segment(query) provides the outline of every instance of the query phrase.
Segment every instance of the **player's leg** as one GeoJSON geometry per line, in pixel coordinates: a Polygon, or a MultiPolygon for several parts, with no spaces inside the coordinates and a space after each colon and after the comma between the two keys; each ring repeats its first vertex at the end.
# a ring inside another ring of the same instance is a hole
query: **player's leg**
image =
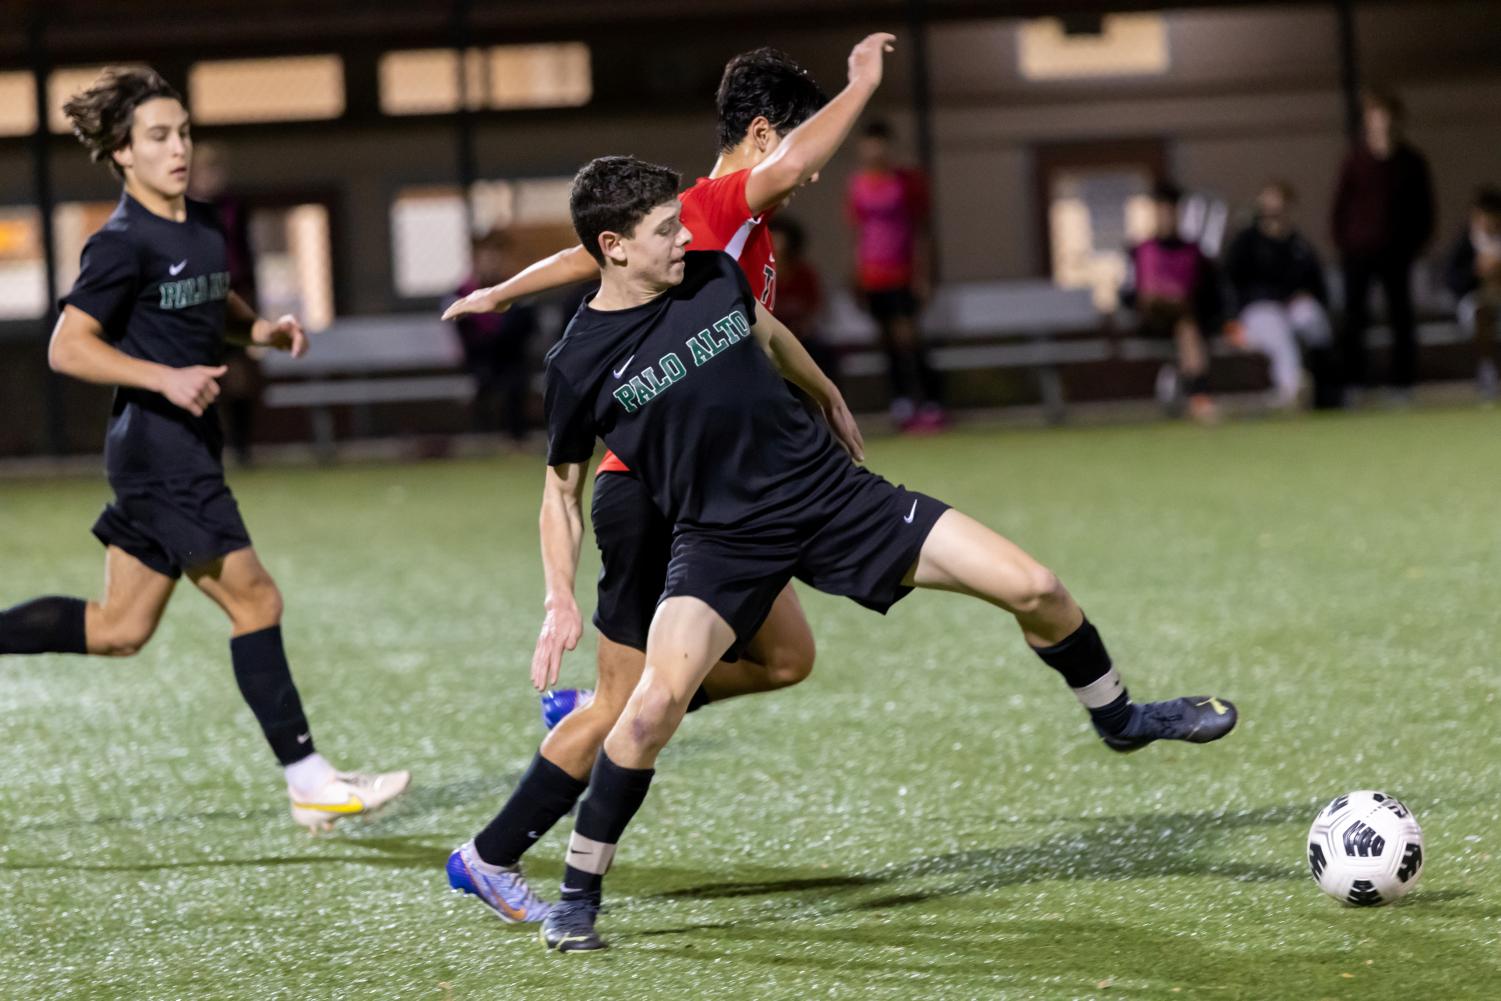
{"type": "Polygon", "coordinates": [[[115,545],[106,548],[104,593],[100,601],[72,597],[48,596],[31,600],[0,612],[0,654],[70,653],[128,657],[139,651],[152,636],[174,588],[176,578],[153,569],[115,545]]]}
{"type": "Polygon", "coordinates": [[[1379,276],[1382,286],[1392,338],[1388,385],[1399,394],[1409,394],[1416,382],[1418,372],[1415,312],[1412,293],[1412,261],[1404,257],[1399,257],[1382,263],[1379,276]]]}
{"type": "Polygon", "coordinates": [[[1173,332],[1179,369],[1183,379],[1190,417],[1202,423],[1210,423],[1217,419],[1218,413],[1209,391],[1209,359],[1207,345],[1197,322],[1190,315],[1181,315],[1173,326],[1173,332]]]}
{"type": "Polygon", "coordinates": [[[1211,696],[1188,697],[1150,704],[1133,704],[1098,632],[1054,573],[1006,538],[960,512],[949,509],[934,523],[905,582],[911,585],[972,595],[1012,613],[1038,657],[1061,674],[1091,717],[1097,731],[1111,749],[1133,751],[1156,739],[1179,739],[1200,743],[1224,737],[1237,722],[1233,705],[1211,696]]]}
{"type": "Polygon", "coordinates": [[[1279,302],[1261,301],[1248,305],[1240,317],[1247,347],[1266,356],[1272,385],[1271,402],[1273,406],[1286,409],[1295,406],[1301,381],[1301,355],[1290,309],[1279,302]]]}
{"type": "Polygon", "coordinates": [[[547,947],[561,951],[590,951],[605,947],[594,928],[604,875],[608,872],[621,836],[646,797],[653,775],[656,758],[681,723],[692,697],[722,652],[732,645],[736,635],[729,623],[704,600],[686,595],[664,598],[652,622],[643,674],[596,759],[569,845],[560,901],[544,920],[540,936],[547,947]]]}
{"type": "Polygon", "coordinates": [[[1366,351],[1366,333],[1369,320],[1369,301],[1373,272],[1371,264],[1365,260],[1350,258],[1343,263],[1344,310],[1345,314],[1341,340],[1341,378],[1346,390],[1346,406],[1356,402],[1357,394],[1369,384],[1366,351]]]}
{"type": "Polygon", "coordinates": [[[253,548],[246,547],[188,570],[191,581],[223,610],[231,621],[230,658],[239,688],[286,775],[293,819],[309,829],[326,829],[339,819],[376,810],[404,791],[411,778],[407,771],[371,774],[338,772],[316,749],[286,657],[281,630],[283,599],[272,577],[259,560],[253,548]]]}
{"type": "Polygon", "coordinates": [[[772,691],[800,683],[811,674],[816,654],[815,640],[793,585],[788,584],[778,596],[767,619],[748,644],[739,660],[717,662],[702,683],[699,697],[706,702],[715,702],[743,695],[772,691]]]}

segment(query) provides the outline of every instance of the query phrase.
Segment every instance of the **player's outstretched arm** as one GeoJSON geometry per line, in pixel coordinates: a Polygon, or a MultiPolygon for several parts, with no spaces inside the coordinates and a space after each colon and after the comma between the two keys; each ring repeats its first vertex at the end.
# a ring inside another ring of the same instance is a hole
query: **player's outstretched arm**
{"type": "Polygon", "coordinates": [[[863,461],[863,438],[838,388],[819,367],[796,336],[761,304],[757,302],[755,323],[752,327],[752,333],[784,377],[809,394],[819,405],[836,437],[856,461],[863,461]]]}
{"type": "Polygon", "coordinates": [[[478,289],[450,305],[441,316],[446,321],[467,314],[487,312],[503,312],[520,299],[554,289],[597,278],[599,273],[598,265],[582,245],[575,245],[532,264],[514,276],[494,286],[478,289]]]}
{"type": "Polygon", "coordinates": [[[588,463],[566,463],[547,469],[539,522],[542,561],[546,591],[544,603],[546,615],[535,647],[531,670],[532,683],[542,692],[557,681],[563,653],[575,649],[582,633],[582,620],[574,595],[574,586],[584,528],[582,501],[588,463]]]}
{"type": "Polygon", "coordinates": [[[788,134],[773,155],[754,167],[746,183],[746,197],[750,210],[756,214],[779,203],[823,168],[842,144],[882,80],[884,54],[893,51],[895,36],[888,33],[875,33],[866,37],[853,48],[848,59],[848,82],[846,87],[815,114],[788,134]]]}
{"type": "Polygon", "coordinates": [[[132,357],[117,349],[105,339],[103,327],[96,319],[74,306],[68,304],[60,315],[49,343],[48,362],[51,370],[89,383],[144,389],[161,394],[176,406],[200,416],[219,394],[217,379],[225,373],[225,367],[195,366],[174,368],[132,357]]]}

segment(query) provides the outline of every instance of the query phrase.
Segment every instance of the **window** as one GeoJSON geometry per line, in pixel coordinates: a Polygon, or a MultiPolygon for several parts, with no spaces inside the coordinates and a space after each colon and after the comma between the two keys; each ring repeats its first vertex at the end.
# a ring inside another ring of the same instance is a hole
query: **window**
{"type": "Polygon", "coordinates": [[[189,73],[189,97],[195,121],[205,124],[218,124],[327,119],[340,117],[346,109],[342,59],[332,55],[318,55],[201,62],[194,64],[189,73]]]}
{"type": "Polygon", "coordinates": [[[334,318],[332,263],[329,214],[326,205],[315,202],[253,209],[250,214],[250,242],[255,260],[256,307],[263,316],[274,317],[289,313],[296,315],[308,331],[318,331],[330,326],[334,318]]]}
{"type": "Polygon", "coordinates": [[[1125,166],[1061,171],[1049,178],[1048,224],[1052,256],[1051,269],[1055,284],[1067,288],[1090,288],[1096,307],[1106,312],[1115,310],[1127,268],[1126,248],[1150,235],[1152,227],[1152,208],[1148,194],[1153,179],[1149,170],[1138,167],[1125,166]]]}
{"type": "Polygon", "coordinates": [[[33,208],[0,207],[0,319],[7,320],[42,317],[47,309],[45,271],[41,242],[41,215],[33,208]]]}
{"type": "MultiPolygon", "coordinates": [[[[420,297],[446,294],[463,282],[470,269],[470,224],[460,189],[448,185],[402,189],[390,209],[394,283],[399,296],[420,297]]],[[[519,252],[539,257],[576,242],[567,206],[571,177],[477,182],[469,192],[473,231],[480,234],[496,228],[503,228],[517,238],[519,252]]]]}
{"type": "Polygon", "coordinates": [[[32,74],[24,72],[2,72],[0,76],[0,135],[13,136],[28,135],[35,131],[36,123],[35,92],[35,82],[32,74]]]}
{"type": "MultiPolygon", "coordinates": [[[[463,106],[473,110],[582,106],[593,96],[589,46],[581,42],[472,48],[463,52],[463,106]]],[[[453,113],[461,108],[459,52],[452,49],[399,50],[382,55],[379,68],[381,108],[390,115],[453,113]]]]}
{"type": "Polygon", "coordinates": [[[1025,79],[1037,81],[1101,77],[1163,74],[1169,69],[1169,52],[1165,21],[1160,13],[1106,15],[1091,23],[1067,23],[1059,18],[1043,18],[1022,22],[1018,38],[1019,69],[1025,79]]]}

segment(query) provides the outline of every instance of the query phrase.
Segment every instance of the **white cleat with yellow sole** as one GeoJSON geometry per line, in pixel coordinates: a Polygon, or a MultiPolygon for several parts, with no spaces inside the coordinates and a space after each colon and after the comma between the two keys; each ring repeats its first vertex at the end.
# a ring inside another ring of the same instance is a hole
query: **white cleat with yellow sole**
{"type": "Polygon", "coordinates": [[[291,814],[294,822],[314,833],[331,830],[335,823],[353,816],[367,815],[379,809],[404,792],[410,784],[410,771],[403,770],[385,773],[335,773],[316,793],[299,795],[289,789],[291,814]]]}

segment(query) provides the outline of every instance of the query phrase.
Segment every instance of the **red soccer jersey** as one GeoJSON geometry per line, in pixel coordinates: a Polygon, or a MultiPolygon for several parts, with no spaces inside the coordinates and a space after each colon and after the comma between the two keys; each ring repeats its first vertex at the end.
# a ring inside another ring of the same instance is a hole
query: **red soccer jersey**
{"type": "MultiPolygon", "coordinates": [[[[752,293],[769,309],[774,308],[776,275],[772,241],[768,225],[770,210],[752,215],[746,196],[746,186],[750,173],[748,168],[717,178],[702,177],[680,196],[682,207],[681,220],[692,235],[689,250],[723,250],[736,260],[747,278],[752,293]]],[[[596,473],[628,471],[628,467],[612,452],[607,450],[596,473]]]]}

